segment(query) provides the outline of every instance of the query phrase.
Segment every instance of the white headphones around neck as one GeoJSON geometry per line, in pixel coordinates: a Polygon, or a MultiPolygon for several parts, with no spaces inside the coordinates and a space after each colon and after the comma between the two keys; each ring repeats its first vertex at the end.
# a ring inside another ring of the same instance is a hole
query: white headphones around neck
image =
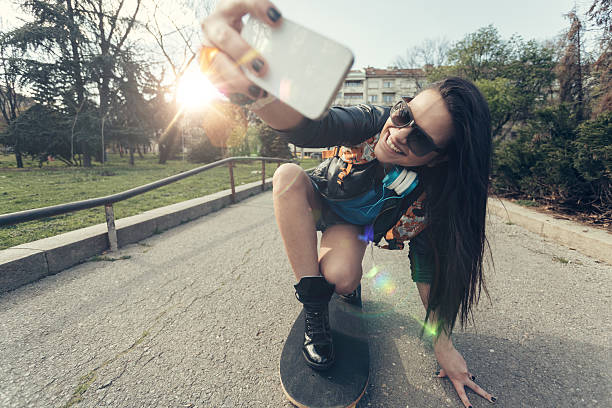
{"type": "Polygon", "coordinates": [[[418,184],[417,173],[413,171],[409,171],[405,168],[395,166],[393,170],[384,177],[383,181],[383,185],[387,188],[394,191],[401,196],[409,194],[418,184]]]}

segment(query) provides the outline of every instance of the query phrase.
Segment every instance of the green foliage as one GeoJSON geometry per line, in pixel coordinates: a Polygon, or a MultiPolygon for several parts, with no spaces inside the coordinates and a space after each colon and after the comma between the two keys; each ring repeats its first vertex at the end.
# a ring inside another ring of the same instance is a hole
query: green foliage
{"type": "Polygon", "coordinates": [[[510,56],[512,50],[506,42],[502,40],[497,30],[493,25],[489,25],[480,29],[474,33],[469,34],[455,44],[449,51],[448,57],[450,64],[454,66],[459,75],[475,81],[479,79],[493,79],[500,75],[500,70],[506,63],[510,56]]]}
{"type": "Polygon", "coordinates": [[[63,130],[61,124],[66,122],[66,118],[58,112],[44,106],[37,104],[28,109],[14,121],[9,126],[0,141],[4,145],[17,146],[21,152],[39,160],[45,162],[48,155],[57,155],[70,162],[70,145],[67,139],[67,134],[63,130]]]}
{"type": "Polygon", "coordinates": [[[453,45],[449,51],[448,58],[451,65],[432,69],[427,77],[431,81],[436,81],[451,75],[457,75],[474,81],[489,102],[492,119],[492,129],[494,136],[503,136],[515,124],[529,119],[536,108],[545,102],[554,80],[554,49],[534,41],[525,41],[519,36],[514,36],[508,40],[503,40],[495,27],[490,25],[468,35],[453,45]]]}
{"type": "Polygon", "coordinates": [[[291,153],[289,149],[287,141],[277,134],[274,130],[264,124],[263,126],[258,127],[259,134],[259,138],[261,142],[261,146],[260,155],[263,157],[271,157],[292,158],[291,153]]]}
{"type": "Polygon", "coordinates": [[[494,79],[481,79],[474,82],[485,97],[488,103],[491,115],[491,123],[494,134],[498,132],[514,113],[516,108],[520,104],[519,99],[521,95],[517,95],[516,89],[509,78],[499,77],[494,79]]]}
{"type": "Polygon", "coordinates": [[[573,165],[583,178],[589,182],[594,192],[596,198],[595,205],[600,206],[602,212],[612,213],[612,111],[608,111],[601,114],[593,120],[586,121],[579,125],[577,129],[578,136],[572,144],[576,151],[573,162],[573,165]]]}
{"type": "Polygon", "coordinates": [[[223,159],[223,154],[222,149],[213,145],[208,138],[204,136],[201,141],[193,146],[188,154],[187,158],[190,162],[199,163],[210,163],[223,159]]]}
{"type": "Polygon", "coordinates": [[[533,119],[519,131],[517,139],[504,141],[497,144],[493,162],[493,187],[500,193],[524,196],[541,200],[554,201],[559,205],[574,208],[606,205],[606,194],[610,194],[610,183],[612,148],[612,114],[607,114],[576,127],[576,120],[568,103],[537,110],[533,119]]]}
{"type": "Polygon", "coordinates": [[[586,121],[580,124],[577,130],[578,136],[572,145],[576,150],[576,154],[574,158],[574,166],[587,181],[603,181],[605,178],[609,184],[612,177],[612,111],[603,113],[593,120],[586,121]]]}

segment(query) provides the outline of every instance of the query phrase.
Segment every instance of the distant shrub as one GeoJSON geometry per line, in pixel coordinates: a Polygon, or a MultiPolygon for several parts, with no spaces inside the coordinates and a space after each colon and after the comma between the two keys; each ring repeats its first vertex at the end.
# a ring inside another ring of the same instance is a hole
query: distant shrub
{"type": "Polygon", "coordinates": [[[291,153],[286,140],[277,134],[274,130],[264,124],[263,126],[259,126],[259,138],[261,142],[260,155],[264,157],[269,157],[292,158],[291,153]]]}
{"type": "Polygon", "coordinates": [[[600,195],[611,207],[612,192],[612,110],[598,115],[595,119],[583,122],[577,129],[577,137],[572,144],[576,151],[573,160],[573,165],[582,177],[592,185],[597,195],[600,195]]]}
{"type": "Polygon", "coordinates": [[[190,162],[199,163],[210,163],[222,159],[222,149],[213,145],[207,137],[203,137],[201,141],[193,146],[187,157],[190,162]]]}
{"type": "Polygon", "coordinates": [[[610,185],[612,146],[612,121],[610,113],[605,114],[592,121],[586,121],[578,127],[569,106],[562,104],[541,109],[535,112],[534,118],[518,131],[518,138],[497,142],[493,162],[493,176],[492,185],[496,193],[508,196],[521,196],[549,202],[565,209],[595,211],[604,213],[610,211],[610,185]]]}

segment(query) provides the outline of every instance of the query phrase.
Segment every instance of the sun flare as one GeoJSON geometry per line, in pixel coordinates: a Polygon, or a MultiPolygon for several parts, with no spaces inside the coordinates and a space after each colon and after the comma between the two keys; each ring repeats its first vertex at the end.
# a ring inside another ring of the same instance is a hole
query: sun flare
{"type": "Polygon", "coordinates": [[[184,109],[189,110],[197,110],[206,107],[212,100],[222,98],[224,96],[212,85],[208,79],[196,66],[192,66],[184,74],[179,81],[176,92],[177,100],[184,109]]]}

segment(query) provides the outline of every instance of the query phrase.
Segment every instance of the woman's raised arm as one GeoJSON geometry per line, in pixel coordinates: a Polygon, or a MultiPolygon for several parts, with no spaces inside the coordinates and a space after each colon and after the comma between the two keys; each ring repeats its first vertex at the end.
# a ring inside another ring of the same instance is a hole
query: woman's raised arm
{"type": "MultiPolygon", "coordinates": [[[[204,49],[200,58],[213,85],[235,102],[239,101],[246,102],[262,100],[268,96],[261,89],[247,79],[239,66],[244,66],[256,75],[262,77],[266,75],[268,68],[266,61],[250,47],[240,34],[243,25],[242,17],[247,14],[251,14],[272,27],[279,26],[282,22],[281,12],[268,0],[220,0],[213,12],[203,20],[202,25],[204,36],[204,49]]],[[[297,126],[305,119],[302,115],[277,99],[269,103],[254,104],[252,109],[262,120],[275,129],[289,129],[297,126]]]]}

